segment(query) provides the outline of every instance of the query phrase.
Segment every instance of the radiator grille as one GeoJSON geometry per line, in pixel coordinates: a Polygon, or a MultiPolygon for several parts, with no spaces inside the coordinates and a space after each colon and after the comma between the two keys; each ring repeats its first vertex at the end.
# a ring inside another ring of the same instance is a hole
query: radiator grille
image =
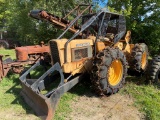
{"type": "Polygon", "coordinates": [[[50,41],[50,49],[51,53],[52,63],[53,64],[57,62],[60,63],[59,53],[57,45],[57,43],[53,41],[50,41]]]}
{"type": "Polygon", "coordinates": [[[76,48],[72,49],[72,61],[76,61],[82,59],[82,58],[86,58],[91,57],[92,53],[91,52],[91,47],[86,47],[82,48],[76,48]]]}

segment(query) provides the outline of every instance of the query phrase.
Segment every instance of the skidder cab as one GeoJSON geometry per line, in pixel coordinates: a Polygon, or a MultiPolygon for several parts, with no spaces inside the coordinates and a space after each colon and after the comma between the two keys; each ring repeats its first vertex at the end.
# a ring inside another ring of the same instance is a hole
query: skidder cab
{"type": "MultiPolygon", "coordinates": [[[[43,119],[49,120],[53,118],[55,110],[61,96],[70,89],[78,83],[82,77],[83,73],[90,73],[92,85],[98,95],[103,95],[115,93],[122,87],[125,82],[125,79],[127,71],[127,62],[126,57],[123,51],[125,47],[123,46],[123,42],[120,41],[125,35],[126,31],[125,20],[125,16],[109,12],[103,9],[96,13],[89,13],[83,16],[84,10],[74,19],[70,22],[64,22],[64,19],[58,19],[58,17],[52,14],[48,13],[44,11],[36,10],[30,12],[30,16],[37,19],[42,20],[48,21],[54,25],[59,26],[64,28],[64,32],[56,39],[50,40],[49,42],[52,67],[45,72],[42,76],[37,79],[28,79],[27,75],[34,69],[42,63],[38,62],[34,65],[21,76],[20,80],[22,84],[22,94],[26,102],[33,108],[37,115],[43,119]],[[71,38],[62,38],[67,31],[74,33],[71,38]],[[60,82],[58,84],[54,81],[59,78],[60,82]],[[77,21],[81,21],[81,24],[77,24],[77,21]],[[47,89],[48,90],[46,93],[42,93],[47,89]],[[51,88],[56,85],[57,87],[51,88]],[[74,27],[78,25],[80,27],[74,27]],[[49,90],[48,89],[49,86],[51,86],[49,90]]],[[[88,5],[85,10],[89,9],[92,6],[88,5]]]]}

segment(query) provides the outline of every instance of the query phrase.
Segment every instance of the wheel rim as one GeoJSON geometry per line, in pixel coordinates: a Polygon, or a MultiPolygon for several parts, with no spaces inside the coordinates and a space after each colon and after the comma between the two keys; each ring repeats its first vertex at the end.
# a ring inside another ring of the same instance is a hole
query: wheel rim
{"type": "Polygon", "coordinates": [[[109,66],[108,74],[109,72],[108,80],[110,85],[115,86],[119,84],[122,78],[123,74],[123,66],[121,61],[119,60],[114,60],[115,61],[112,61],[110,68],[109,66]]]}
{"type": "Polygon", "coordinates": [[[146,60],[147,58],[147,53],[145,51],[142,55],[142,60],[141,61],[142,65],[142,69],[146,69],[145,68],[147,62],[146,60]]]}

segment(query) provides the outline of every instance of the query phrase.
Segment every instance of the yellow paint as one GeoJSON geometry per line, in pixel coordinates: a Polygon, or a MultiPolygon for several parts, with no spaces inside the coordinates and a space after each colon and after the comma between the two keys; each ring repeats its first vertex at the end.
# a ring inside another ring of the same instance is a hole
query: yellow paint
{"type": "Polygon", "coordinates": [[[123,76],[123,66],[121,61],[119,60],[114,60],[113,62],[112,60],[111,66],[110,66],[108,71],[109,75],[108,77],[108,81],[110,85],[115,86],[119,84],[123,76]]]}
{"type": "Polygon", "coordinates": [[[101,51],[106,47],[104,42],[99,41],[99,42],[96,43],[97,52],[100,51],[101,51]]]}
{"type": "Polygon", "coordinates": [[[147,63],[146,59],[147,61],[147,53],[145,51],[142,55],[141,63],[142,65],[142,69],[145,69],[145,67],[147,63]]]}
{"type": "Polygon", "coordinates": [[[123,42],[118,42],[113,46],[116,47],[117,47],[121,50],[123,50],[123,42]]]}

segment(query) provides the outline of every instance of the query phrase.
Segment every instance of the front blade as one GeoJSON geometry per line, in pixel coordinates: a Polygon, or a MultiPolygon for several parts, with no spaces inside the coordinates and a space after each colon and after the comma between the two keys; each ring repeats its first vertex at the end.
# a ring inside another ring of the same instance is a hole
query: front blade
{"type": "MultiPolygon", "coordinates": [[[[47,120],[45,119],[50,120],[54,117],[55,108],[57,103],[51,103],[51,102],[50,98],[48,98],[41,94],[39,94],[35,92],[29,87],[26,84],[22,83],[22,89],[21,94],[23,97],[26,103],[35,111],[36,115],[42,119],[47,120]]],[[[58,103],[59,99],[60,98],[55,98],[58,103]]]]}

